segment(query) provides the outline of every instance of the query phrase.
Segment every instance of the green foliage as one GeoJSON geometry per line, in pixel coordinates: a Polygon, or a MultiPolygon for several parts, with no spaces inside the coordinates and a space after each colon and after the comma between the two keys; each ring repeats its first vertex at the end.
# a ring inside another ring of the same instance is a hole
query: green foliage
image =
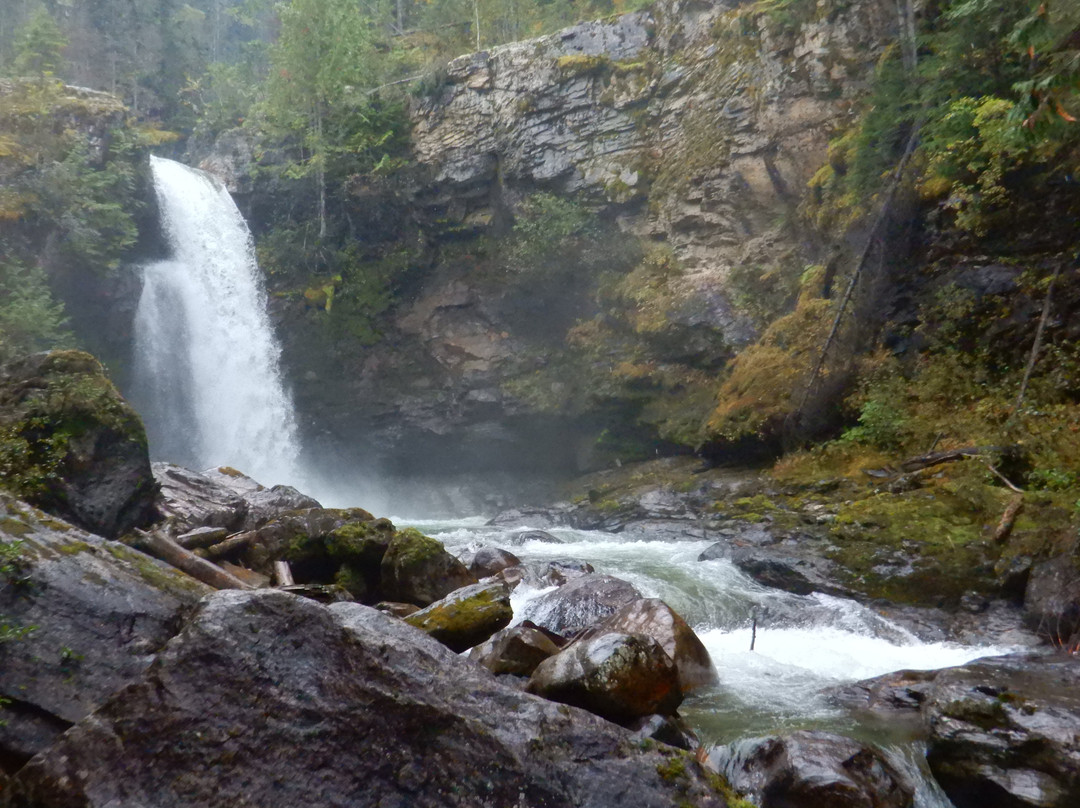
{"type": "Polygon", "coordinates": [[[43,166],[32,179],[32,189],[37,201],[31,206],[32,213],[55,228],[60,250],[72,264],[93,271],[109,271],[117,268],[122,256],[136,242],[137,230],[133,216],[135,181],[135,171],[132,164],[116,155],[102,166],[92,165],[85,143],[77,142],[63,159],[43,166]]]}
{"type": "MultiPolygon", "coordinates": [[[[25,562],[23,556],[23,542],[19,540],[8,541],[0,539],[0,582],[9,585],[18,585],[24,580],[25,568],[25,562]]],[[[5,643],[20,639],[35,630],[35,626],[22,626],[11,623],[0,613],[0,647],[5,643]]],[[[4,701],[0,698],[0,708],[4,701]]]]}
{"type": "Polygon", "coordinates": [[[18,45],[13,62],[13,74],[17,76],[47,76],[56,72],[62,65],[62,52],[68,41],[45,6],[38,5],[16,37],[18,45]]]}
{"type": "Polygon", "coordinates": [[[1076,47],[1080,18],[1076,4],[1035,0],[1005,4],[983,0],[947,0],[925,12],[918,67],[914,74],[903,63],[898,46],[886,51],[878,68],[874,89],[857,124],[834,140],[829,162],[810,183],[815,192],[809,212],[821,224],[841,229],[867,213],[885,175],[893,169],[912,131],[922,125],[915,163],[920,174],[919,190],[925,199],[940,200],[959,228],[984,235],[1017,197],[1038,194],[1039,184],[1055,172],[1068,173],[1075,169],[1075,158],[1067,155],[1080,140],[1080,127],[1073,124],[1080,115],[1080,50],[1076,47]]]}
{"type": "Polygon", "coordinates": [[[513,229],[514,241],[510,251],[511,257],[520,263],[519,269],[556,263],[551,259],[562,259],[562,250],[572,246],[574,242],[591,234],[595,229],[593,218],[581,205],[570,199],[546,193],[537,193],[523,202],[518,212],[513,229]]]}
{"type": "Polygon", "coordinates": [[[71,347],[72,337],[67,327],[62,304],[54,301],[43,270],[37,265],[27,265],[14,258],[0,259],[0,364],[20,355],[55,348],[71,347]]]}

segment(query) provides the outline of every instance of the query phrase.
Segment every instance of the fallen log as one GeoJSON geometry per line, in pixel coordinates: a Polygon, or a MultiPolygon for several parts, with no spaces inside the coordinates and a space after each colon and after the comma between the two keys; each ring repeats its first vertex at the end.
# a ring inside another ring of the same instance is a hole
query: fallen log
{"type": "Polygon", "coordinates": [[[1011,533],[1016,519],[1023,507],[1024,499],[1022,494],[1017,494],[1010,502],[1006,508],[993,535],[993,542],[1000,544],[1005,542],[1011,533]]]}
{"type": "Polygon", "coordinates": [[[207,547],[203,551],[203,557],[210,560],[215,560],[227,557],[232,554],[237,553],[247,548],[256,539],[257,535],[255,532],[245,532],[230,537],[220,542],[207,547]]]}
{"type": "Polygon", "coordinates": [[[170,539],[157,533],[138,531],[139,540],[136,544],[137,548],[154,556],[196,579],[216,589],[252,589],[249,585],[223,570],[215,564],[194,554],[170,539]]]}

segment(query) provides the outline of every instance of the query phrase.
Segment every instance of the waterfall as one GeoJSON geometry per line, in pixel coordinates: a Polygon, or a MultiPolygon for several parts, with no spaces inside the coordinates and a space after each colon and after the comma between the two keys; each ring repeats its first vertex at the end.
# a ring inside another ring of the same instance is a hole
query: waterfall
{"type": "Polygon", "coordinates": [[[267,314],[263,279],[256,262],[252,237],[242,216],[225,187],[205,173],[173,161],[151,157],[151,167],[164,230],[172,254],[170,259],[144,266],[142,293],[135,318],[135,358],[133,399],[145,419],[153,457],[198,468],[229,464],[267,484],[298,483],[299,445],[291,400],[283,385],[279,367],[279,350],[267,314]]]}

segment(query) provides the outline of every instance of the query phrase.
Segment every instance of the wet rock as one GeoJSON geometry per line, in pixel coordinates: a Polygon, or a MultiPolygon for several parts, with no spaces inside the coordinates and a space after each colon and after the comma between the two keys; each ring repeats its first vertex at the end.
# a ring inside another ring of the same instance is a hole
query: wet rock
{"type": "Polygon", "coordinates": [[[917,671],[905,670],[891,673],[878,677],[842,686],[831,691],[829,695],[832,701],[849,708],[879,711],[919,711],[938,671],[917,671]]]}
{"type": "Polygon", "coordinates": [[[1006,808],[1063,808],[1080,804],[1080,659],[1067,656],[989,658],[939,672],[927,695],[923,713],[929,736],[927,760],[935,777],[957,808],[984,808],[991,805],[1006,808]]]}
{"type": "Polygon", "coordinates": [[[290,486],[278,484],[268,488],[239,471],[230,467],[216,467],[202,473],[212,480],[221,484],[237,493],[247,503],[247,510],[241,530],[253,530],[288,512],[322,507],[318,501],[290,486]]]}
{"type": "Polygon", "coordinates": [[[388,601],[381,601],[375,604],[374,608],[385,613],[399,618],[403,618],[420,611],[420,608],[413,604],[388,601]]]}
{"type": "Polygon", "coordinates": [[[363,509],[314,509],[290,512],[274,520],[255,531],[255,540],[245,555],[245,561],[254,568],[268,571],[272,561],[283,560],[288,562],[294,579],[299,584],[335,584],[345,589],[355,599],[370,603],[380,599],[381,563],[394,534],[394,526],[387,519],[376,519],[363,509]]]}
{"type": "Polygon", "coordinates": [[[384,519],[377,520],[373,515],[362,509],[333,509],[313,508],[280,516],[257,530],[259,544],[270,558],[283,558],[293,549],[309,540],[320,542],[335,531],[349,523],[365,523],[371,529],[365,531],[365,535],[370,531],[372,538],[386,536],[385,543],[389,543],[389,535],[395,531],[392,523],[384,519]]]}
{"type": "Polygon", "coordinates": [[[549,562],[539,570],[537,577],[541,584],[548,586],[563,586],[570,580],[593,574],[595,570],[590,563],[578,561],[566,561],[557,560],[549,562]]]}
{"type": "Polygon", "coordinates": [[[13,784],[15,802],[23,807],[152,805],[156,808],[227,808],[247,803],[265,808],[344,805],[408,808],[473,808],[484,805],[530,808],[667,808],[681,801],[702,808],[724,808],[724,800],[710,788],[699,766],[687,755],[678,781],[667,781],[657,771],[671,756],[645,750],[624,731],[585,713],[519,693],[426,636],[373,609],[350,603],[326,607],[270,589],[257,592],[218,592],[205,600],[199,613],[167,647],[141,681],[125,689],[17,774],[13,784]]]}
{"type": "Polygon", "coordinates": [[[815,592],[844,596],[851,593],[834,581],[832,573],[834,566],[832,562],[805,549],[797,549],[784,545],[765,547],[738,547],[731,550],[730,561],[743,572],[761,584],[800,595],[806,595],[815,592]]]}
{"type": "Polygon", "coordinates": [[[682,694],[678,684],[678,672],[673,661],[656,641],[642,635],[608,633],[604,635],[574,642],[558,654],[540,663],[530,677],[527,691],[552,700],[583,708],[617,723],[625,723],[654,713],[671,715],[682,701],[682,694]]]}
{"type": "Polygon", "coordinates": [[[1050,642],[1060,645],[1067,645],[1080,629],[1080,573],[1071,555],[1062,555],[1032,566],[1024,595],[1024,608],[1027,624],[1050,642]]]}
{"type": "Polygon", "coordinates": [[[718,676],[708,652],[697,636],[683,618],[660,599],[648,598],[633,601],[582,634],[579,641],[609,633],[617,633],[645,635],[657,641],[674,662],[678,671],[678,680],[681,691],[685,694],[696,688],[713,685],[718,682],[718,676]]]}
{"type": "Polygon", "coordinates": [[[0,367],[0,426],[10,443],[20,448],[5,457],[3,488],[41,508],[97,534],[112,538],[153,521],[156,486],[150,467],[145,432],[140,418],[119,394],[96,359],[81,351],[52,351],[14,360],[0,367]]]}
{"type": "Polygon", "coordinates": [[[464,587],[453,592],[428,607],[405,617],[405,622],[423,631],[459,654],[486,640],[509,623],[513,616],[509,598],[509,589],[503,583],[484,583],[464,587]]]}
{"type": "Polygon", "coordinates": [[[502,549],[494,547],[482,547],[476,551],[469,565],[469,570],[480,579],[493,575],[507,568],[521,564],[521,560],[514,554],[502,549]]]}
{"type": "Polygon", "coordinates": [[[565,543],[560,539],[544,530],[527,530],[519,532],[509,533],[505,538],[512,546],[520,546],[533,541],[558,544],[565,543]]]}
{"type": "Polygon", "coordinates": [[[556,633],[568,635],[582,630],[617,612],[620,608],[643,597],[632,584],[612,576],[592,574],[573,579],[557,589],[531,601],[523,608],[522,617],[556,633]]]}
{"type": "Polygon", "coordinates": [[[406,529],[395,534],[381,562],[381,590],[384,599],[411,602],[423,607],[431,604],[459,588],[477,583],[477,579],[461,562],[446,551],[441,543],[412,529],[406,529]]]}
{"type": "Polygon", "coordinates": [[[785,736],[767,738],[741,750],[721,764],[721,768],[737,791],[753,795],[763,808],[908,808],[913,804],[914,787],[877,749],[843,736],[817,731],[798,731],[785,736]]]}
{"type": "Polygon", "coordinates": [[[684,750],[691,751],[699,747],[699,741],[696,735],[685,722],[677,716],[653,714],[628,723],[627,728],[634,732],[635,737],[642,739],[650,739],[684,750]]]}
{"type": "Polygon", "coordinates": [[[570,515],[570,506],[553,506],[545,508],[518,508],[506,510],[498,514],[487,522],[488,525],[506,528],[525,527],[556,527],[569,525],[572,519],[570,515]]]}
{"type": "Polygon", "coordinates": [[[86,532],[0,493],[0,543],[22,542],[13,561],[15,572],[0,579],[0,614],[7,625],[34,629],[17,640],[0,643],[0,698],[7,700],[0,712],[0,767],[12,771],[51,743],[73,723],[82,719],[116,690],[137,678],[151,662],[154,655],[179,629],[183,615],[211,589],[180,572],[125,545],[86,532]]]}
{"type": "Polygon", "coordinates": [[[540,630],[519,625],[501,630],[482,643],[473,648],[469,655],[469,659],[486,668],[495,674],[510,674],[518,676],[530,676],[541,662],[559,652],[561,648],[540,630]]]}
{"type": "Polygon", "coordinates": [[[175,536],[201,527],[219,527],[233,533],[242,527],[247,514],[247,502],[231,488],[203,474],[170,463],[154,462],[152,466],[154,476],[160,487],[156,505],[160,516],[170,521],[170,530],[175,536]]]}

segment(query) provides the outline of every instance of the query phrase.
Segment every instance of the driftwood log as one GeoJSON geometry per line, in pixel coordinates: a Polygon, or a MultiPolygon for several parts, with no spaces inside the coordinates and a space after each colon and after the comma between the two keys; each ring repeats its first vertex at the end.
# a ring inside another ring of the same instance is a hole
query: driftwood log
{"type": "Polygon", "coordinates": [[[203,549],[203,556],[208,559],[213,560],[221,559],[244,550],[253,543],[257,536],[256,532],[247,532],[237,534],[203,549]]]}
{"type": "Polygon", "coordinates": [[[227,572],[212,562],[198,556],[166,537],[156,533],[139,531],[139,540],[136,545],[138,549],[143,550],[196,579],[216,589],[251,589],[252,587],[227,572]]]}

